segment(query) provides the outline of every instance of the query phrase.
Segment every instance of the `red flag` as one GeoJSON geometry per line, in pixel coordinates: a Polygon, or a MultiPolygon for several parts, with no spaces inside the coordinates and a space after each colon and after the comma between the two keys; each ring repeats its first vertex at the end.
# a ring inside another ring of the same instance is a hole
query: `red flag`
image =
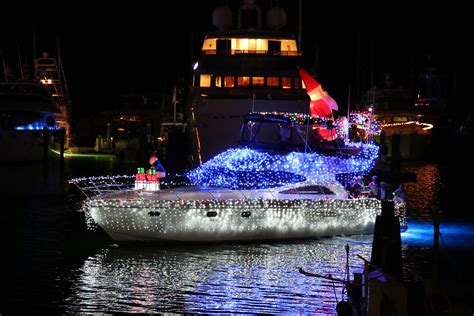
{"type": "Polygon", "coordinates": [[[334,99],[331,98],[326,91],[323,90],[320,83],[315,80],[312,76],[303,69],[299,67],[299,73],[301,77],[306,88],[308,94],[311,100],[310,107],[310,112],[312,116],[326,117],[332,114],[332,109],[337,110],[338,108],[337,104],[334,99]]]}

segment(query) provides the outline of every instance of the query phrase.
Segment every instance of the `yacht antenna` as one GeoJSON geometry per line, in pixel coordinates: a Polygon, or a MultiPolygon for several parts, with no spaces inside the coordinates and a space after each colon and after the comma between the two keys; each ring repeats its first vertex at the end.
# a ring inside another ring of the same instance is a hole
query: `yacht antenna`
{"type": "Polygon", "coordinates": [[[36,36],[35,25],[33,25],[33,52],[34,74],[34,75],[35,80],[37,75],[36,72],[36,36]]]}
{"type": "Polygon", "coordinates": [[[21,58],[19,46],[19,42],[18,41],[16,42],[17,46],[17,51],[19,60],[20,68],[21,79],[23,80],[24,78],[23,68],[21,58]]]}
{"type": "Polygon", "coordinates": [[[164,81],[163,84],[162,104],[161,109],[162,107],[162,115],[164,115],[165,110],[165,106],[166,90],[166,81],[164,81]]]}
{"type": "Polygon", "coordinates": [[[372,88],[374,85],[374,69],[375,51],[375,42],[374,39],[371,43],[371,52],[370,57],[371,61],[370,76],[370,84],[372,88]]]}
{"type": "Polygon", "coordinates": [[[303,1],[299,0],[299,12],[298,29],[298,41],[299,51],[302,51],[301,42],[302,24],[302,2],[303,1]]]}
{"type": "MultiPolygon", "coordinates": [[[[356,77],[356,102],[359,102],[360,102],[360,61],[360,34],[358,31],[357,36],[357,58],[356,77]]],[[[359,103],[359,107],[360,105],[360,103],[359,103]]]]}

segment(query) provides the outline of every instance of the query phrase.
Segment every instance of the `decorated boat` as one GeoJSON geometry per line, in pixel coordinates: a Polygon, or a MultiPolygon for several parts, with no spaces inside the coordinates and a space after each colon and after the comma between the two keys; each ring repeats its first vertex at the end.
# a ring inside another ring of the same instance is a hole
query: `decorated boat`
{"type": "Polygon", "coordinates": [[[378,155],[379,147],[372,143],[342,143],[343,148],[352,148],[352,155],[319,153],[315,147],[307,145],[310,131],[322,127],[323,121],[302,115],[251,113],[244,120],[240,142],[241,147],[227,150],[186,174],[186,184],[177,186],[157,179],[156,175],[140,173],[135,177],[110,177],[86,178],[71,180],[88,196],[83,205],[89,224],[100,226],[112,239],[123,242],[140,241],[190,241],[203,242],[259,240],[272,240],[372,233],[376,217],[381,211],[381,201],[371,198],[352,198],[342,183],[344,178],[367,173],[372,167],[378,155]],[[149,185],[158,181],[159,185],[149,185]],[[280,137],[279,142],[273,137],[280,137]],[[128,185],[122,180],[129,180],[128,185]]]}

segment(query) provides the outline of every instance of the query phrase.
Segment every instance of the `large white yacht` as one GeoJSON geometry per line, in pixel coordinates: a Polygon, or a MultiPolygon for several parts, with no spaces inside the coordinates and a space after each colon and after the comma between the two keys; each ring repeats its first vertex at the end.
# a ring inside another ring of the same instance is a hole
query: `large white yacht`
{"type": "Polygon", "coordinates": [[[250,112],[286,112],[309,113],[309,98],[302,84],[297,67],[302,65],[303,61],[294,35],[278,30],[286,25],[286,14],[280,7],[270,8],[266,14],[266,28],[262,28],[260,7],[250,0],[246,0],[237,12],[237,23],[233,23],[231,10],[223,5],[216,8],[213,13],[213,23],[220,29],[209,33],[205,36],[199,60],[193,66],[193,80],[188,102],[191,132],[194,145],[193,156],[195,164],[203,163],[220,152],[235,145],[235,141],[238,137],[243,116],[250,112]]]}

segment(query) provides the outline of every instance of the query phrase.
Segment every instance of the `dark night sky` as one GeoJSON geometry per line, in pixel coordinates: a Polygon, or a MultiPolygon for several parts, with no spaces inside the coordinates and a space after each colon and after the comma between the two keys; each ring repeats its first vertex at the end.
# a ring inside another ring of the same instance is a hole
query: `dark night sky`
{"type": "MultiPolygon", "coordinates": [[[[147,91],[161,91],[165,80],[171,85],[178,77],[188,78],[191,70],[191,64],[196,58],[206,32],[215,29],[212,23],[212,11],[221,1],[208,1],[137,3],[100,3],[99,8],[95,8],[94,3],[63,3],[55,5],[43,2],[36,7],[3,9],[0,33],[0,44],[8,64],[18,71],[18,60],[15,43],[19,41],[22,58],[31,61],[33,52],[33,28],[36,32],[38,52],[45,50],[52,52],[56,50],[56,37],[60,38],[63,62],[75,110],[86,111],[110,105],[120,93],[147,91]],[[195,48],[191,58],[191,46],[195,48]]],[[[368,78],[371,63],[374,67],[375,84],[384,72],[391,72],[394,81],[406,85],[410,83],[410,74],[412,68],[416,78],[425,63],[427,54],[432,56],[432,62],[437,68],[445,90],[451,91],[455,81],[458,100],[464,100],[463,91],[470,91],[472,84],[474,42],[471,23],[468,17],[469,10],[458,7],[438,7],[431,4],[427,8],[394,2],[372,7],[353,4],[349,6],[338,3],[327,5],[319,1],[303,0],[303,51],[309,63],[315,66],[317,77],[325,89],[341,104],[346,104],[348,85],[355,89],[356,81],[356,51],[358,35],[360,39],[360,72],[368,78]],[[315,65],[315,47],[318,47],[318,63],[315,65]]],[[[284,30],[297,34],[297,0],[280,0],[279,4],[287,12],[287,25],[284,30]]],[[[264,12],[270,1],[258,1],[264,12]]],[[[368,80],[360,79],[361,88],[368,87],[368,80]]],[[[230,0],[231,6],[237,8],[241,2],[230,0]]]]}

